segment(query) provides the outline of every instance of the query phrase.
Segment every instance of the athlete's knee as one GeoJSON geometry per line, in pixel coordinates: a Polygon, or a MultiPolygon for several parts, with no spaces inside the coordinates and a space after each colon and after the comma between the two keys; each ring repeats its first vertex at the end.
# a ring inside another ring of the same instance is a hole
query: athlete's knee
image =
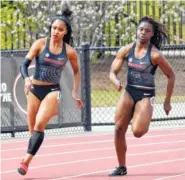
{"type": "Polygon", "coordinates": [[[119,138],[125,135],[125,131],[124,130],[125,128],[118,123],[116,123],[115,126],[115,134],[116,138],[119,138]]]}
{"type": "Polygon", "coordinates": [[[34,127],[34,130],[37,131],[43,132],[45,130],[45,126],[44,123],[38,122],[40,123],[36,123],[34,127]]]}
{"type": "Polygon", "coordinates": [[[48,121],[44,116],[42,119],[37,118],[36,121],[34,128],[35,131],[45,132],[44,131],[48,121]]]}
{"type": "Polygon", "coordinates": [[[29,128],[29,132],[31,136],[32,136],[34,129],[33,128],[29,128]]]}
{"type": "Polygon", "coordinates": [[[44,138],[44,132],[34,131],[31,137],[30,136],[29,144],[27,152],[28,153],[34,156],[36,154],[42,143],[44,138]]]}
{"type": "Polygon", "coordinates": [[[46,126],[49,119],[48,115],[47,117],[47,112],[43,113],[41,113],[36,116],[36,122],[34,128],[35,131],[38,131],[43,132],[44,131],[46,126]]]}
{"type": "Polygon", "coordinates": [[[132,127],[132,131],[134,136],[138,138],[142,137],[143,135],[147,133],[148,129],[145,129],[137,127],[132,127]]]}
{"type": "Polygon", "coordinates": [[[135,137],[140,138],[145,134],[141,131],[136,130],[136,132],[134,129],[133,133],[135,137]]]}
{"type": "Polygon", "coordinates": [[[122,128],[121,127],[117,127],[116,125],[115,130],[115,135],[118,139],[121,135],[122,128]]]}

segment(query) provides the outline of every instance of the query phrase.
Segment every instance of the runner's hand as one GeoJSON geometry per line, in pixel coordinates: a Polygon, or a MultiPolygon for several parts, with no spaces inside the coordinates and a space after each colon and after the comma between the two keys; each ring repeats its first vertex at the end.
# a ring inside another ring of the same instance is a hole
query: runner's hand
{"type": "Polygon", "coordinates": [[[165,101],[163,106],[164,108],[164,112],[165,110],[166,115],[168,115],[172,108],[170,102],[166,101],[165,101]]]}
{"type": "Polygon", "coordinates": [[[118,81],[116,84],[116,89],[119,91],[121,91],[123,87],[122,83],[120,82],[122,81],[118,81]]]}
{"type": "Polygon", "coordinates": [[[76,91],[72,91],[72,96],[76,102],[77,103],[77,107],[80,109],[83,108],[83,103],[81,99],[79,97],[76,91]]]}
{"type": "Polygon", "coordinates": [[[32,84],[32,82],[30,78],[29,77],[25,79],[25,82],[24,91],[27,96],[31,88],[32,84]]]}

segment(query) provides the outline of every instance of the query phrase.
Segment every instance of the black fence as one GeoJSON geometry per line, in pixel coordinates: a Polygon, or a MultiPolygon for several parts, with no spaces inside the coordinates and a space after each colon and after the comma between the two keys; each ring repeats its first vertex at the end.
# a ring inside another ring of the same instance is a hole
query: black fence
{"type": "MultiPolygon", "coordinates": [[[[62,129],[71,127],[65,131],[91,131],[92,126],[110,125],[114,125],[114,115],[115,109],[120,93],[115,90],[114,86],[110,83],[109,76],[110,67],[112,62],[115,57],[116,53],[120,47],[91,47],[87,44],[85,44],[81,47],[76,48],[79,55],[81,71],[81,78],[82,82],[80,91],[81,97],[84,103],[84,107],[82,111],[78,110],[74,101],[71,96],[71,93],[73,81],[73,74],[69,63],[63,71],[60,84],[62,89],[62,96],[59,108],[59,115],[53,118],[47,127],[47,129],[52,129],[52,133],[57,132],[62,133],[62,129]]],[[[1,133],[10,133],[14,136],[16,132],[27,131],[26,112],[26,99],[23,90],[24,82],[19,73],[19,67],[27,51],[25,50],[15,50],[11,51],[2,51],[1,56],[1,133]]],[[[165,97],[167,83],[167,79],[158,67],[156,78],[156,101],[152,121],[156,126],[164,125],[169,126],[180,125],[185,126],[185,86],[184,82],[185,76],[185,44],[183,45],[175,45],[163,46],[162,51],[173,68],[176,75],[176,80],[175,87],[172,99],[172,110],[168,116],[165,115],[163,108],[163,101],[165,97]]],[[[120,80],[125,84],[126,67],[124,65],[119,75],[120,80]]],[[[32,75],[34,70],[34,63],[29,66],[29,74],[32,75]]]]}
{"type": "MultiPolygon", "coordinates": [[[[26,97],[24,93],[24,81],[21,76],[19,72],[19,68],[28,50],[17,50],[13,51],[1,51],[1,59],[2,63],[1,70],[1,133],[9,133],[13,136],[15,136],[15,132],[22,132],[28,130],[26,118],[26,97]]],[[[52,129],[57,129],[56,131],[61,132],[61,128],[68,128],[68,130],[73,132],[77,131],[90,130],[88,126],[82,120],[87,118],[82,117],[83,113],[76,107],[76,102],[72,98],[71,94],[73,85],[73,75],[71,67],[68,61],[63,72],[62,73],[62,77],[60,82],[61,90],[61,100],[59,106],[59,114],[52,119],[46,128],[47,130],[52,129]]],[[[29,67],[29,75],[32,77],[35,68],[34,61],[29,67]]],[[[84,60],[81,61],[85,62],[84,60]]],[[[85,91],[82,92],[86,93],[85,91]]]]}
{"type": "MultiPolygon", "coordinates": [[[[111,64],[119,47],[109,48],[95,48],[89,47],[89,56],[91,56],[91,69],[90,73],[91,81],[91,117],[92,125],[101,125],[114,124],[113,120],[115,109],[120,93],[116,91],[114,87],[110,82],[108,78],[111,64]]],[[[163,109],[163,104],[166,93],[167,79],[160,69],[158,68],[156,75],[156,102],[154,107],[154,111],[152,120],[153,124],[158,126],[163,125],[171,126],[177,125],[181,125],[185,126],[185,110],[184,112],[185,104],[185,86],[184,82],[185,74],[185,44],[183,45],[171,45],[163,46],[161,50],[173,68],[176,75],[176,79],[174,91],[172,99],[172,110],[167,117],[163,109]]],[[[125,77],[126,73],[126,66],[123,66],[120,75],[119,73],[119,78],[125,85],[126,79],[125,77]]]]}

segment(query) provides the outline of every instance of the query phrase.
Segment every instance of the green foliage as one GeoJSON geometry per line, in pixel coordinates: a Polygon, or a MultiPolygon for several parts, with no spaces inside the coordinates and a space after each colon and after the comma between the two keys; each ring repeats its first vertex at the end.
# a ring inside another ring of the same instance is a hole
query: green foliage
{"type": "Polygon", "coordinates": [[[170,44],[180,44],[185,42],[185,22],[183,25],[181,21],[181,20],[183,12],[182,12],[185,8],[185,2],[179,1],[149,1],[145,0],[141,1],[128,1],[126,5],[123,6],[123,8],[122,12],[127,15],[129,17],[123,16],[121,12],[119,14],[119,19],[121,26],[121,27],[118,32],[117,29],[114,19],[111,19],[105,23],[105,41],[107,46],[115,46],[116,37],[115,33],[117,30],[117,35],[119,42],[120,40],[120,45],[124,45],[129,43],[133,41],[135,34],[136,28],[132,22],[132,20],[138,22],[140,18],[144,16],[148,16],[153,18],[158,21],[166,25],[166,28],[168,31],[169,40],[170,44]],[[181,8],[181,10],[178,9],[181,8]]]}
{"type": "Polygon", "coordinates": [[[40,19],[33,16],[33,12],[27,10],[31,8],[29,8],[29,4],[25,1],[2,1],[1,16],[2,25],[1,28],[1,40],[0,49],[22,49],[29,48],[30,46],[30,40],[34,41],[30,38],[35,37],[34,39],[35,39],[39,29],[38,26],[42,24],[44,22],[37,21],[40,19]]]}
{"type": "MultiPolygon", "coordinates": [[[[77,45],[81,45],[82,42],[86,41],[90,42],[92,46],[96,46],[96,44],[100,39],[105,46],[121,46],[129,43],[135,39],[136,28],[133,21],[138,22],[141,17],[146,15],[154,18],[167,26],[171,44],[180,44],[185,42],[185,23],[182,22],[183,13],[185,8],[185,2],[180,0],[174,1],[148,1],[144,0],[142,1],[114,1],[110,2],[104,1],[70,1],[74,16],[73,33],[74,39],[77,45]]],[[[51,18],[59,11],[61,11],[62,1],[32,1],[26,0],[10,1],[2,0],[1,3],[1,38],[1,42],[0,49],[17,49],[28,48],[36,38],[44,36],[48,34],[48,26],[51,18]]]]}

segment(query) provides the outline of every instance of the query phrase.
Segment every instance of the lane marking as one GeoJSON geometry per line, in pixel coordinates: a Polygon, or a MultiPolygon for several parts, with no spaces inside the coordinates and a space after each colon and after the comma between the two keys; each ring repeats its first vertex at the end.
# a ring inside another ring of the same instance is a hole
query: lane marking
{"type": "MultiPolygon", "coordinates": [[[[65,135],[61,137],[46,137],[45,141],[46,140],[52,140],[57,139],[57,140],[61,139],[74,138],[79,138],[84,137],[84,138],[88,136],[89,137],[95,137],[100,135],[105,136],[111,135],[115,133],[108,132],[110,133],[103,133],[103,134],[100,132],[83,132],[83,134],[73,135],[65,135]],[[92,134],[92,133],[96,133],[97,134],[92,134]]],[[[165,131],[170,131],[185,130],[185,128],[178,128],[180,127],[176,128],[158,129],[152,129],[152,127],[148,133],[149,133],[149,134],[153,132],[157,132],[162,131],[162,133],[165,131]]],[[[17,139],[11,140],[2,139],[1,142],[1,144],[8,144],[20,142],[27,142],[28,140],[29,139],[19,140],[21,139],[15,140],[17,139]]],[[[128,131],[127,134],[132,134],[132,132],[130,131],[128,131]]]]}
{"type": "MultiPolygon", "coordinates": [[[[185,158],[181,159],[177,159],[164,161],[160,161],[151,163],[146,163],[137,165],[129,166],[128,169],[130,169],[140,167],[153,165],[167,163],[172,162],[181,161],[185,160],[185,158]]],[[[72,176],[68,176],[60,178],[49,179],[52,180],[58,180],[67,179],[74,178],[78,177],[91,175],[94,174],[98,174],[107,172],[111,171],[110,168],[109,170],[99,171],[92,172],[88,173],[80,174],[72,176]]],[[[107,177],[108,179],[108,176],[107,177]]]]}
{"type": "MultiPolygon", "coordinates": [[[[34,166],[35,167],[30,166],[29,169],[34,169],[41,168],[50,167],[64,165],[68,164],[72,164],[86,162],[100,160],[109,159],[116,158],[116,156],[109,156],[105,157],[97,158],[85,159],[73,161],[64,162],[60,163],[48,164],[49,165],[34,166]]],[[[146,152],[142,153],[138,153],[127,155],[130,156],[134,156],[141,155],[152,154],[164,152],[169,152],[185,150],[185,148],[178,148],[180,149],[171,150],[155,151],[146,152]]],[[[0,172],[0,174],[5,174],[15,172],[17,172],[17,170],[7,170],[9,171],[4,171],[0,172]]],[[[167,161],[162,161],[165,162],[167,161]]],[[[185,159],[184,157],[183,159],[185,159]]]]}
{"type": "MultiPolygon", "coordinates": [[[[37,158],[40,157],[53,156],[58,155],[69,154],[80,153],[85,152],[98,151],[105,150],[114,149],[114,148],[112,145],[111,147],[101,148],[89,149],[74,151],[67,151],[59,153],[53,153],[45,154],[41,153],[43,154],[39,154],[35,157],[37,158]]],[[[172,141],[166,142],[150,143],[140,144],[130,145],[129,147],[147,146],[157,145],[162,144],[168,144],[177,143],[181,143],[185,142],[185,140],[181,140],[183,141],[172,141]]],[[[12,160],[13,160],[22,158],[22,156],[19,157],[9,158],[0,159],[3,161],[12,160]]]]}
{"type": "MultiPolygon", "coordinates": [[[[43,145],[42,148],[46,148],[57,147],[67,146],[78,145],[83,145],[81,144],[85,145],[90,144],[102,143],[109,142],[113,142],[113,140],[102,140],[100,141],[93,141],[89,142],[85,141],[76,143],[68,143],[56,145],[43,145]]],[[[179,134],[170,134],[162,135],[148,136],[141,138],[144,139],[159,137],[163,137],[176,136],[180,136],[185,135],[185,133],[181,133],[179,134]]],[[[0,152],[16,151],[23,150],[27,150],[27,147],[23,148],[16,148],[12,149],[0,150],[0,152]]],[[[130,137],[132,138],[127,138],[127,140],[132,139],[137,139],[134,137],[130,137]]]]}
{"type": "MultiPolygon", "coordinates": [[[[153,179],[156,180],[161,180],[167,179],[171,178],[169,179],[173,178],[183,176],[185,175],[185,173],[176,175],[168,176],[161,178],[153,179]]],[[[185,179],[185,178],[184,177],[184,179],[185,179]]]]}

